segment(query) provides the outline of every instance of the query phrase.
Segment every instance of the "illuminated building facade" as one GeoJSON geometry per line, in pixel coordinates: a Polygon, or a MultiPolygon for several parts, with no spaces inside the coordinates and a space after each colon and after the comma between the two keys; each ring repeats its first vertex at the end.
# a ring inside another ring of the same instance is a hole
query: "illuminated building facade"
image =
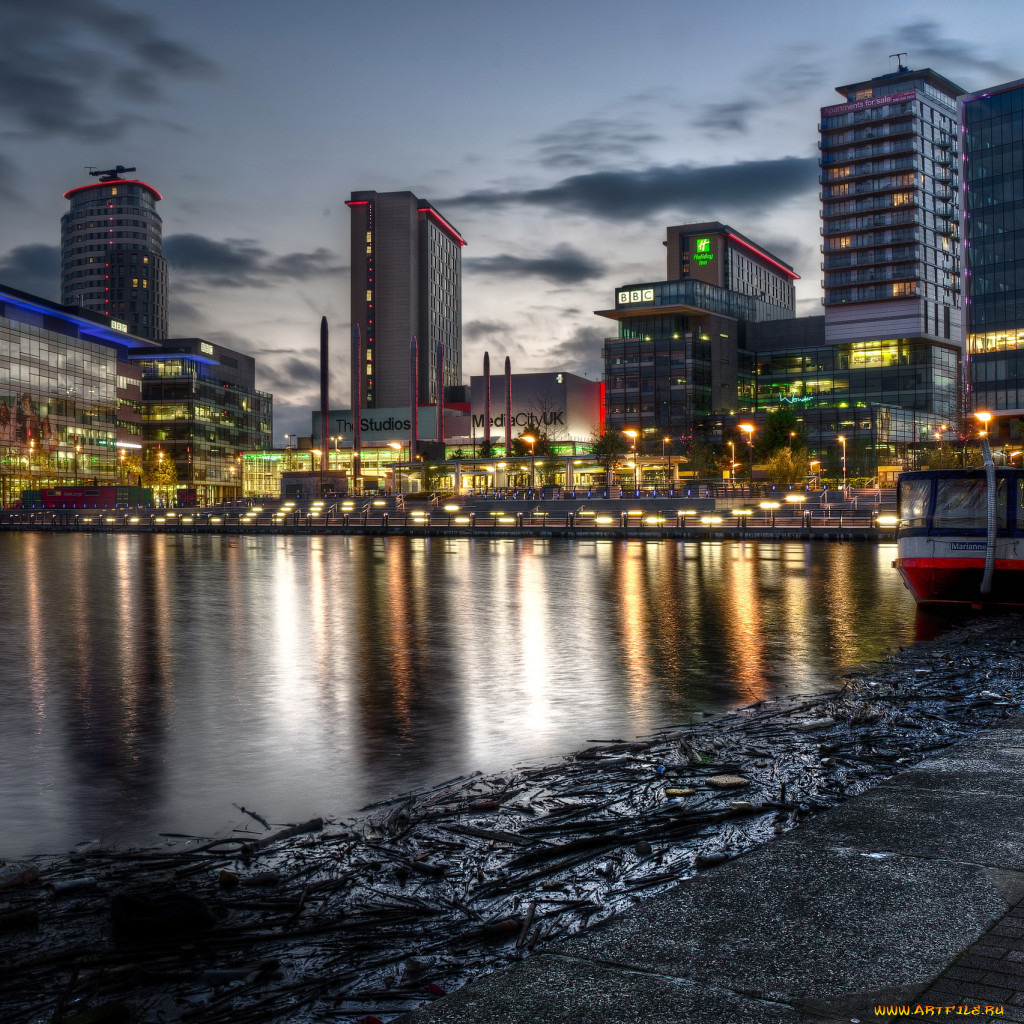
{"type": "Polygon", "coordinates": [[[820,144],[825,324],[828,343],[920,338],[959,346],[961,328],[958,165],[958,98],[965,91],[930,69],[915,72],[900,65],[897,72],[837,88],[846,102],[821,109],[820,144]]]}
{"type": "Polygon", "coordinates": [[[110,327],[104,315],[65,307],[22,292],[0,287],[0,505],[9,505],[25,492],[42,488],[126,483],[122,453],[140,449],[138,402],[140,396],[139,375],[127,362],[132,353],[157,350],[156,343],[110,327]]]}
{"type": "Polygon", "coordinates": [[[973,408],[993,413],[991,431],[996,439],[1019,444],[1024,432],[1024,79],[969,95],[962,98],[965,237],[967,341],[973,408]]]}
{"type": "Polygon", "coordinates": [[[750,322],[792,319],[795,315],[794,281],[798,278],[793,269],[768,251],[718,221],[669,227],[666,240],[668,281],[625,285],[615,290],[615,306],[596,314],[619,322],[618,337],[604,341],[606,421],[609,429],[635,428],[682,436],[711,416],[753,407],[754,398],[751,360],[745,344],[746,325],[750,322]]]}
{"type": "Polygon", "coordinates": [[[359,329],[358,351],[353,350],[353,392],[359,394],[358,408],[409,406],[412,373],[410,338],[417,337],[417,392],[419,405],[436,404],[439,377],[445,388],[462,384],[461,248],[466,244],[454,227],[429,203],[406,191],[386,193],[354,191],[348,204],[351,212],[351,320],[359,329]]]}
{"type": "Polygon", "coordinates": [[[159,340],[168,337],[168,278],[166,262],[162,255],[162,220],[155,208],[162,196],[146,182],[121,178],[119,173],[135,169],[119,167],[110,171],[94,172],[101,179],[95,183],[71,189],[63,195],[71,203],[61,222],[61,304],[93,310],[123,325],[135,336],[159,340]]]}
{"type": "Polygon", "coordinates": [[[240,458],[246,451],[265,450],[272,446],[272,396],[255,389],[255,361],[252,357],[200,339],[170,339],[155,350],[128,356],[141,375],[141,416],[145,448],[156,446],[175,462],[179,488],[194,489],[200,504],[212,504],[241,494],[242,470],[240,458]]]}

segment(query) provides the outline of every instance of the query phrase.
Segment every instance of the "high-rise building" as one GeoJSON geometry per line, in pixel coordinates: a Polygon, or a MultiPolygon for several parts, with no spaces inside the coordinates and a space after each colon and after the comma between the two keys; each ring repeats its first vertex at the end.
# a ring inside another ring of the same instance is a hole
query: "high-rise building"
{"type": "Polygon", "coordinates": [[[120,324],[127,333],[156,340],[168,337],[167,287],[167,266],[162,254],[162,221],[154,205],[163,197],[152,186],[140,181],[120,176],[135,169],[119,166],[111,170],[89,172],[100,179],[95,183],[70,189],[63,197],[70,201],[70,209],[62,216],[61,253],[61,304],[89,309],[108,316],[113,324],[120,324]]]}
{"type": "Polygon", "coordinates": [[[351,211],[351,319],[359,329],[359,350],[353,358],[353,390],[358,389],[358,408],[410,406],[411,371],[410,342],[416,336],[418,356],[418,404],[436,403],[439,376],[445,388],[461,384],[462,368],[461,305],[461,249],[466,243],[455,229],[431,204],[406,191],[386,193],[354,191],[348,204],[351,211]],[[443,362],[438,374],[438,358],[443,362]]]}
{"type": "Polygon", "coordinates": [[[966,276],[966,335],[973,408],[992,413],[991,432],[997,441],[1019,442],[1024,434],[1024,155],[1024,80],[1018,80],[964,96],[961,101],[963,136],[964,229],[966,276]]]}
{"type": "Polygon", "coordinates": [[[914,72],[900,65],[897,72],[837,88],[845,102],[822,108],[820,127],[825,326],[828,343],[902,339],[924,339],[960,345],[959,253],[957,168],[958,98],[965,90],[929,69],[914,72]]]}
{"type": "Polygon", "coordinates": [[[791,267],[766,250],[719,221],[669,227],[666,240],[668,281],[625,285],[616,289],[614,307],[596,313],[619,322],[618,337],[604,341],[607,426],[611,429],[635,428],[677,435],[689,433],[698,422],[706,426],[710,416],[753,408],[752,366],[743,342],[747,322],[793,319],[795,312],[794,282],[798,276],[791,267]]]}

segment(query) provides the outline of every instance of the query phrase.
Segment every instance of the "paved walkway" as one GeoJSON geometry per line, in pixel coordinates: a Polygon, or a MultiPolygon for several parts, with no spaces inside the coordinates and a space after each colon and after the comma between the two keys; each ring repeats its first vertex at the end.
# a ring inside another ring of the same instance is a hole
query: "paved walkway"
{"type": "Polygon", "coordinates": [[[1000,727],[967,739],[757,850],[708,871],[662,895],[649,898],[603,928],[552,944],[509,971],[496,973],[402,1019],[403,1024],[829,1024],[899,1016],[985,1019],[987,1006],[1003,1020],[1024,1021],[1024,723],[1020,715],[1000,727]]]}

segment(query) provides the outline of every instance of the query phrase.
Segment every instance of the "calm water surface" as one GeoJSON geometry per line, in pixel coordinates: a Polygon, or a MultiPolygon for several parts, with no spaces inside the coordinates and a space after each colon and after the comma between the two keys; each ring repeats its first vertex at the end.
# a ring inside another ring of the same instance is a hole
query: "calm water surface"
{"type": "Polygon", "coordinates": [[[337,537],[248,537],[0,534],[0,858],[66,850],[82,840],[153,844],[161,831],[208,835],[247,822],[233,805],[243,805],[276,822],[351,813],[371,800],[475,770],[500,771],[520,762],[556,758],[593,740],[635,736],[678,721],[693,710],[723,710],[775,694],[826,689],[847,669],[914,640],[915,606],[890,564],[896,550],[890,544],[708,543],[337,537]]]}

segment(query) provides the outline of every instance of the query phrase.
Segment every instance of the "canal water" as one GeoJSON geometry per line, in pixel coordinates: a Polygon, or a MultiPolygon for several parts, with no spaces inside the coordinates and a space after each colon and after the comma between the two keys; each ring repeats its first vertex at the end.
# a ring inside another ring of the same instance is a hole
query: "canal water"
{"type": "Polygon", "coordinates": [[[634,737],[684,720],[695,711],[721,711],[773,695],[829,689],[844,672],[915,640],[915,606],[891,566],[895,547],[869,543],[723,542],[259,536],[23,534],[0,535],[0,858],[65,851],[83,841],[153,845],[162,833],[210,835],[254,823],[236,808],[247,807],[275,823],[353,813],[368,802],[476,770],[488,772],[556,758],[594,741],[634,737]]]}

